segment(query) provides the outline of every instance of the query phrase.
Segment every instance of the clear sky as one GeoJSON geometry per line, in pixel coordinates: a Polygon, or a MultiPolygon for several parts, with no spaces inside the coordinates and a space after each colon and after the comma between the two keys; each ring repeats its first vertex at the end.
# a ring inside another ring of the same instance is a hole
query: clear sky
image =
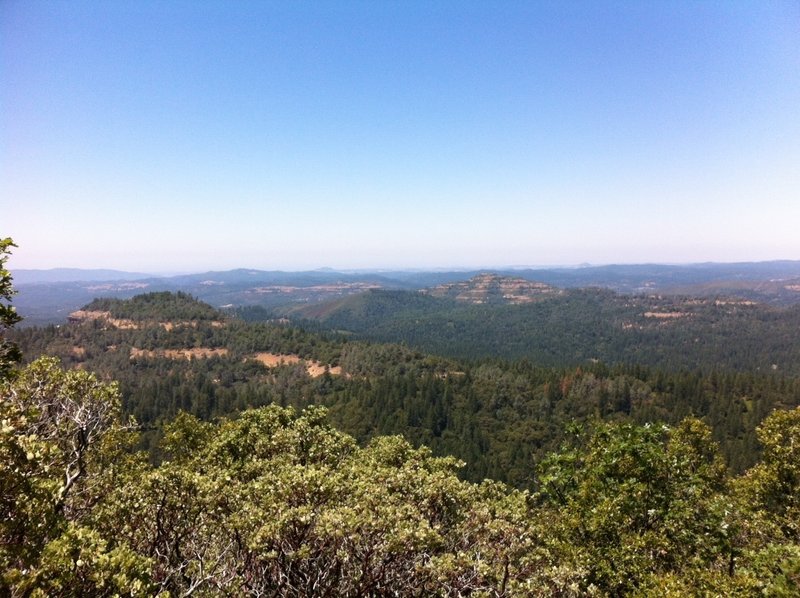
{"type": "Polygon", "coordinates": [[[267,269],[432,267],[800,259],[800,2],[706,2],[366,1],[286,2],[3,0],[0,4],[0,236],[12,236],[19,246],[9,263],[10,268],[97,267],[156,272],[254,267],[267,269]]]}

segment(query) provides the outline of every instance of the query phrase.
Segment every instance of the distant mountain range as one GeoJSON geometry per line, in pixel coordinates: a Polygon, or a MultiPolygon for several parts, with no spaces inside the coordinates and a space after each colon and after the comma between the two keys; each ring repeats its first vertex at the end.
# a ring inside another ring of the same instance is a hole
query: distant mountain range
{"type": "Polygon", "coordinates": [[[267,309],[281,309],[325,303],[372,290],[421,290],[435,297],[451,297],[459,301],[472,294],[473,299],[484,294],[494,302],[524,302],[561,289],[595,287],[606,288],[622,294],[655,294],[712,297],[729,297],[775,305],[791,305],[800,302],[800,260],[727,264],[660,265],[656,264],[592,266],[569,268],[531,269],[503,269],[492,271],[408,271],[344,272],[327,269],[293,272],[240,269],[168,276],[110,270],[55,269],[51,270],[17,270],[12,272],[15,287],[20,291],[13,302],[28,325],[64,322],[68,314],[96,297],[126,298],[143,292],[158,291],[184,291],[217,307],[261,306],[267,309]]]}
{"type": "Polygon", "coordinates": [[[55,269],[18,269],[13,272],[14,281],[16,285],[26,284],[76,282],[92,282],[99,281],[104,282],[122,280],[139,280],[153,277],[152,274],[130,272],[106,269],[53,268],[55,269]]]}

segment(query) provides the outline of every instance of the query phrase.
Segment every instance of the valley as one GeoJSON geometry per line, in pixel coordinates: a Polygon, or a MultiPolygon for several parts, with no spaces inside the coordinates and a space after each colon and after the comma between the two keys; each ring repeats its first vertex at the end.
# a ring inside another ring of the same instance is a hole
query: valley
{"type": "MultiPolygon", "coordinates": [[[[127,280],[29,284],[52,302],[40,304],[42,321],[4,330],[7,346],[21,348],[26,363],[4,381],[2,449],[14,465],[3,474],[14,482],[18,499],[8,509],[6,538],[16,533],[33,551],[71,542],[95,570],[112,569],[121,588],[207,584],[223,591],[253,583],[272,587],[291,577],[306,596],[322,583],[333,593],[377,588],[349,569],[355,558],[383,584],[394,575],[436,594],[444,580],[467,593],[486,587],[495,595],[606,595],[659,594],[666,582],[687,591],[697,588],[794,588],[796,489],[792,439],[800,432],[800,304],[782,299],[756,300],[749,283],[730,295],[708,280],[705,293],[671,293],[648,283],[629,294],[604,286],[575,287],[528,279],[519,272],[417,273],[406,278],[329,272],[281,274],[243,270],[143,282],[127,280]],[[91,415],[102,436],[86,445],[74,443],[97,432],[74,432],[68,422],[91,415]],[[61,535],[54,541],[37,531],[40,518],[50,518],[61,535]],[[108,546],[128,551],[126,565],[107,564],[108,546]],[[167,542],[194,557],[164,550],[149,558],[148,547],[167,542]],[[90,557],[85,540],[69,539],[79,521],[82,537],[99,538],[90,557]],[[672,560],[688,551],[698,565],[672,560]],[[200,579],[194,571],[211,566],[215,574],[200,579]],[[778,561],[778,574],[760,563],[778,561]],[[325,581],[331,571],[351,572],[325,581]]],[[[59,563],[45,551],[40,562],[59,563]]],[[[14,562],[38,562],[34,554],[14,562]]]]}
{"type": "MultiPolygon", "coordinates": [[[[70,312],[62,323],[6,330],[8,340],[21,348],[28,364],[4,383],[2,448],[16,465],[6,473],[42,484],[19,483],[8,520],[33,549],[54,543],[37,532],[36,517],[50,517],[61,526],[80,521],[82,538],[114,537],[87,547],[85,539],[70,540],[70,526],[55,540],[82,551],[79,568],[116,571],[112,587],[179,588],[202,582],[226,592],[247,583],[271,587],[290,577],[308,596],[322,583],[332,592],[374,589],[396,576],[436,594],[443,581],[468,593],[480,586],[498,595],[630,595],[643,589],[655,596],[667,583],[656,572],[669,571],[671,588],[791,588],[795,553],[795,485],[783,485],[794,473],[791,439],[800,432],[800,382],[797,338],[800,306],[777,307],[738,297],[619,294],[607,289],[572,289],[487,272],[421,289],[385,288],[365,281],[302,287],[314,300],[301,300],[297,286],[255,287],[262,296],[294,297],[287,303],[215,307],[183,291],[160,291],[94,299],[70,312]],[[58,452],[78,437],[61,417],[73,409],[106,417],[103,434],[80,455],[89,467],[80,476],[58,452]],[[61,467],[77,489],[50,516],[49,486],[61,467]],[[163,543],[188,551],[186,557],[164,550],[148,561],[147,546],[163,543]],[[107,560],[108,546],[128,551],[124,566],[107,560]],[[704,555],[695,566],[672,558],[686,551],[704,555]],[[374,571],[375,585],[358,577],[364,567],[374,571]],[[215,574],[201,578],[194,572],[211,565],[215,574]],[[778,573],[760,564],[778,559],[778,573]],[[36,512],[31,521],[16,504],[36,512]]],[[[60,562],[45,551],[42,562],[60,562]]],[[[125,287],[122,294],[150,287],[125,287]]]]}
{"type": "MultiPolygon", "coordinates": [[[[149,429],[144,444],[156,451],[161,424],[184,410],[205,420],[272,403],[302,409],[314,404],[328,406],[333,423],[362,442],[378,435],[400,433],[414,443],[425,444],[441,455],[454,455],[465,461],[464,475],[469,479],[488,477],[523,486],[532,483],[533,463],[561,444],[565,422],[597,419],[676,422],[691,413],[710,422],[731,468],[739,472],[758,458],[754,428],[771,409],[800,405],[796,333],[800,316],[797,309],[774,310],[739,301],[718,302],[698,299],[631,298],[606,291],[566,291],[546,294],[534,303],[499,305],[432,296],[414,291],[372,291],[338,301],[316,329],[311,321],[245,321],[181,293],[150,293],[127,299],[98,299],[73,312],[68,325],[21,329],[13,336],[28,356],[57,355],[66,366],[84,369],[120,382],[124,409],[149,429]]],[[[487,288],[487,276],[460,284],[459,292],[471,283],[487,288]]],[[[508,294],[503,285],[495,285],[497,296],[508,294]]]]}

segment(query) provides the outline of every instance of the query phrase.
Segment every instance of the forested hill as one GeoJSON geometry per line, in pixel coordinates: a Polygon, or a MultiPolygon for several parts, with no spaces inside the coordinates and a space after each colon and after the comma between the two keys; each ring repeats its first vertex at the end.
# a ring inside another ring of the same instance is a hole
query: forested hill
{"type": "Polygon", "coordinates": [[[522,299],[560,289],[596,287],[627,294],[639,293],[709,297],[725,296],[779,306],[800,305],[800,261],[775,261],[771,262],[728,264],[661,265],[650,264],[538,269],[503,269],[491,271],[405,271],[349,272],[326,270],[288,272],[241,269],[162,277],[110,271],[67,270],[39,271],[16,271],[14,277],[19,293],[14,300],[17,310],[24,318],[22,326],[64,323],[67,315],[94,297],[129,298],[140,293],[164,291],[189,293],[215,306],[260,307],[271,310],[312,306],[320,302],[333,301],[371,289],[394,290],[428,290],[435,295],[459,297],[466,286],[470,291],[477,285],[467,282],[472,277],[493,279],[488,286],[509,291],[491,297],[492,302],[504,303],[503,294],[522,299]]]}
{"type": "Polygon", "coordinates": [[[185,293],[156,292],[137,295],[128,300],[113,298],[101,298],[95,299],[80,310],[72,313],[69,318],[70,321],[80,321],[86,319],[113,319],[117,321],[116,327],[121,327],[119,322],[126,321],[129,326],[134,327],[139,323],[158,321],[169,322],[173,325],[183,323],[197,324],[199,322],[220,321],[221,315],[219,311],[185,293]]]}
{"type": "MultiPolygon", "coordinates": [[[[183,409],[206,420],[271,403],[299,408],[320,404],[329,407],[332,423],[362,442],[381,434],[402,434],[414,444],[427,444],[438,455],[454,455],[467,463],[461,473],[469,479],[493,478],[524,487],[533,483],[534,464],[563,441],[566,424],[604,419],[675,424],[687,415],[696,414],[710,424],[730,467],[739,472],[759,457],[754,428],[772,410],[800,405],[800,381],[779,370],[736,372],[715,368],[679,371],[631,365],[612,366],[590,362],[578,367],[545,367],[531,361],[471,360],[467,362],[420,352],[401,345],[372,343],[319,335],[279,322],[250,323],[225,316],[186,295],[156,293],[126,301],[104,300],[93,302],[75,314],[68,326],[22,329],[14,336],[30,359],[42,354],[57,355],[67,367],[89,370],[120,383],[124,408],[146,428],[145,440],[153,447],[160,435],[161,425],[183,409]]],[[[423,309],[435,298],[401,294],[399,298],[423,309]]],[[[387,303],[365,301],[371,310],[387,303]]]]}
{"type": "Polygon", "coordinates": [[[727,369],[741,371],[777,370],[794,375],[800,374],[800,306],[777,308],[738,299],[623,295],[600,289],[569,289],[559,293],[545,294],[525,304],[499,304],[495,301],[477,303],[407,291],[375,291],[294,312],[297,317],[312,318],[328,329],[350,334],[357,338],[386,342],[401,342],[427,352],[461,358],[481,359],[489,357],[512,359],[525,358],[545,366],[582,365],[593,359],[608,363],[633,363],[668,369],[727,369]]]}
{"type": "Polygon", "coordinates": [[[14,596],[202,595],[349,596],[796,596],[800,583],[800,407],[800,379],[779,372],[667,371],[635,366],[539,367],[527,361],[474,360],[467,362],[426,354],[401,345],[370,343],[311,333],[282,322],[251,323],[227,317],[188,296],[156,293],[124,301],[95,301],[72,315],[69,325],[25,329],[14,334],[29,360],[44,352],[62,359],[42,358],[8,373],[0,367],[0,470],[4,493],[0,506],[0,594],[14,596]]]}

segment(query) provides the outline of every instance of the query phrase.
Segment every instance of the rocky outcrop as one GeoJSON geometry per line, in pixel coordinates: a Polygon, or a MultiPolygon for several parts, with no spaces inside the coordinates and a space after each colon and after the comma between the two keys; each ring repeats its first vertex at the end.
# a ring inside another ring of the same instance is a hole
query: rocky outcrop
{"type": "Polygon", "coordinates": [[[482,273],[466,281],[441,285],[421,291],[435,297],[445,297],[468,303],[479,304],[522,304],[531,303],[552,296],[563,294],[562,290],[543,283],[515,277],[503,276],[492,273],[482,273]]]}

